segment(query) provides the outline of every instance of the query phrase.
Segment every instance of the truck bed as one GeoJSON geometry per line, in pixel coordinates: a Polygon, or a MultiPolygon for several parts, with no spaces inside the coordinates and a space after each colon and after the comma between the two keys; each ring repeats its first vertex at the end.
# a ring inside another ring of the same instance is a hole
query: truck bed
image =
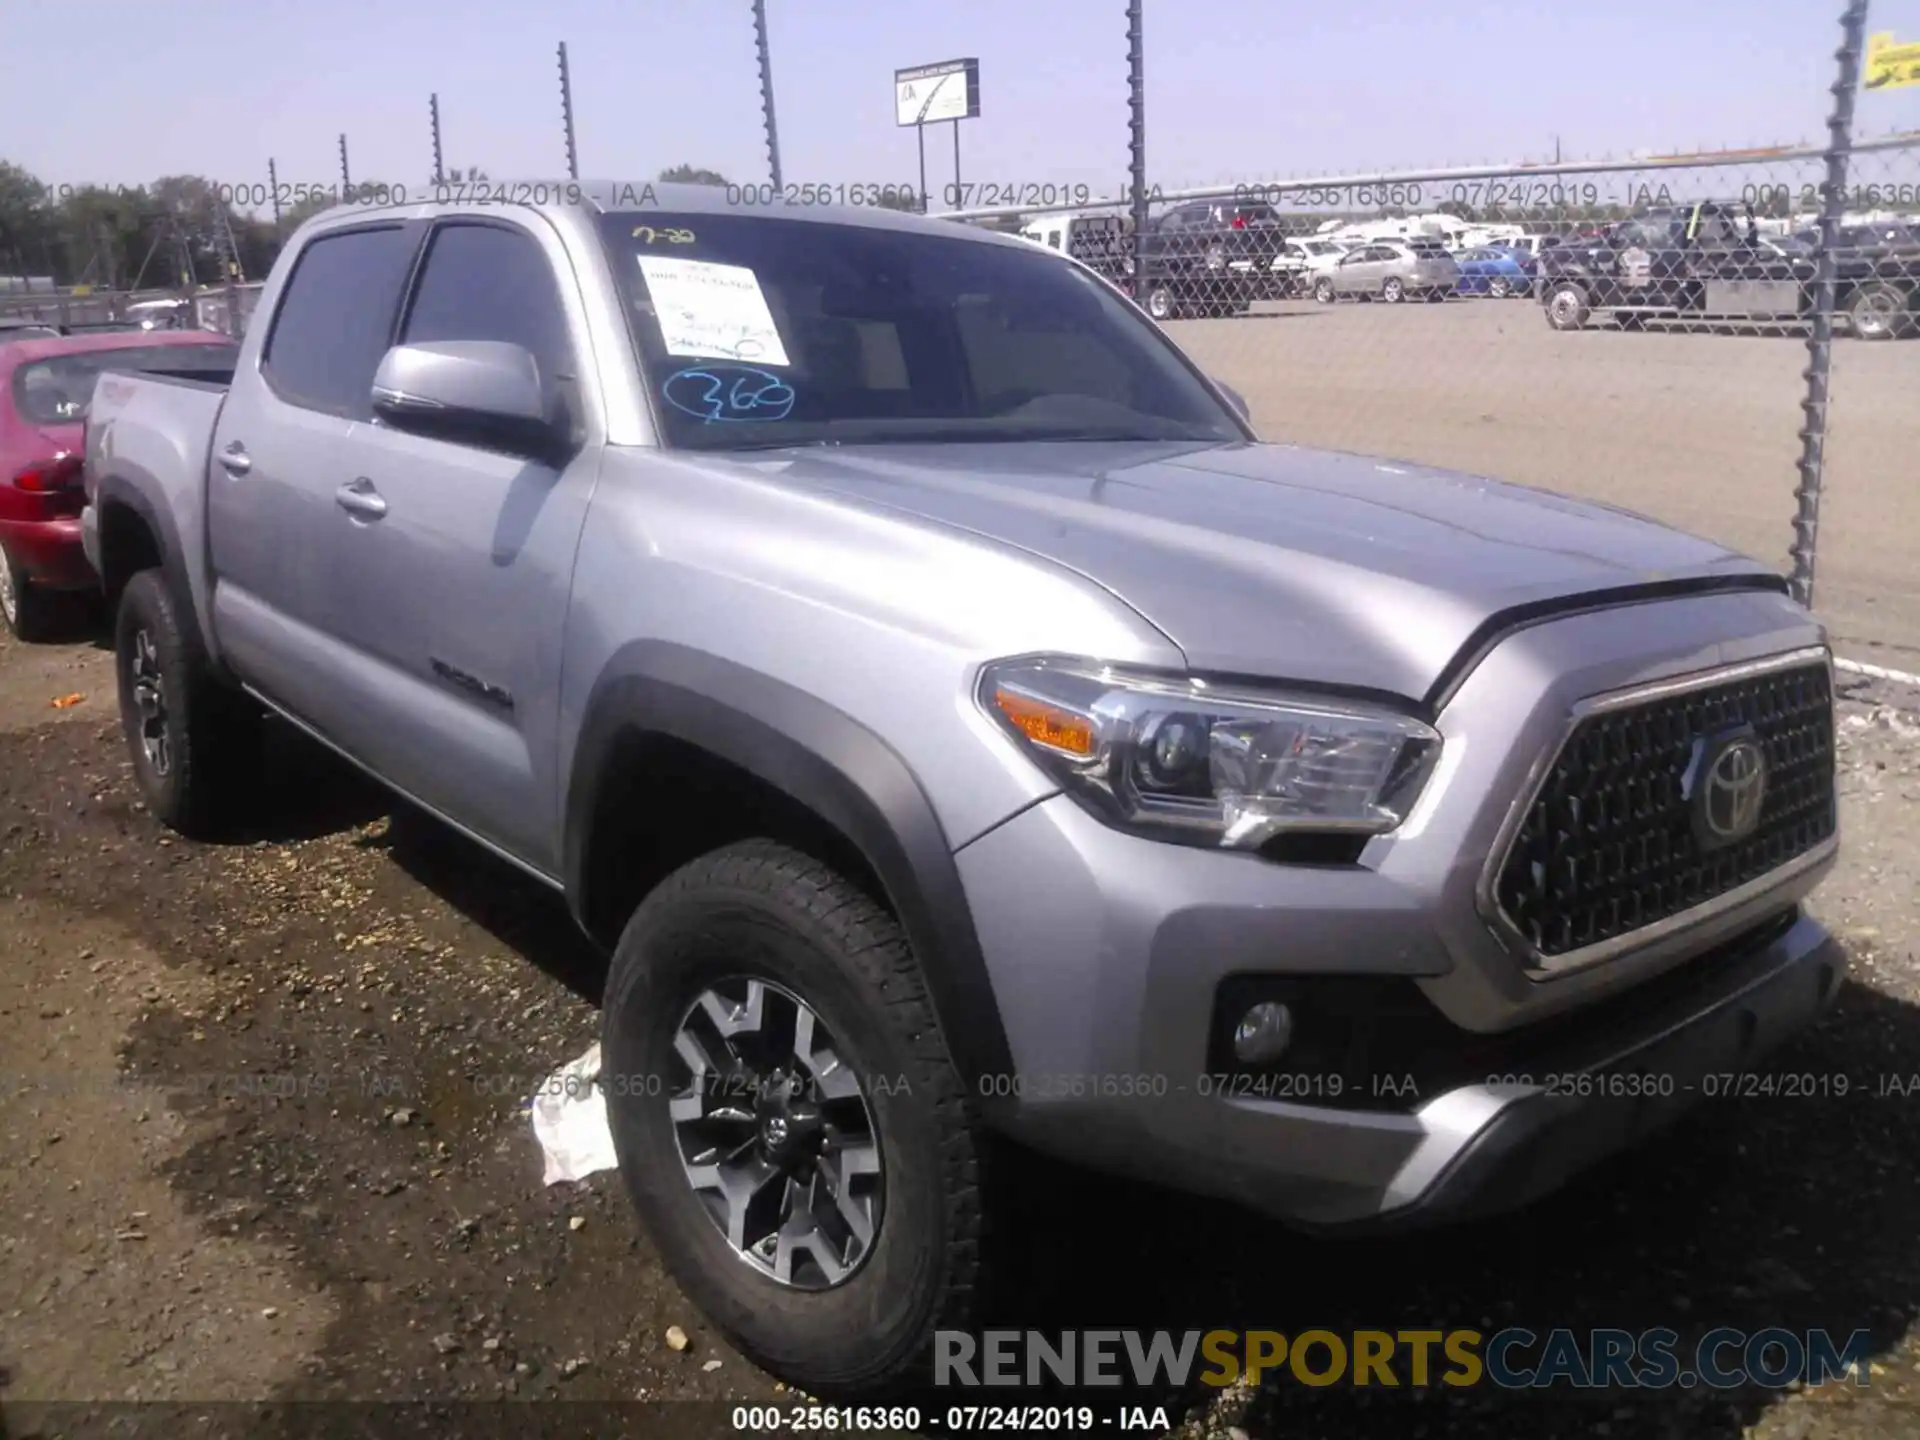
{"type": "Polygon", "coordinates": [[[97,378],[85,428],[85,486],[90,509],[122,501],[168,517],[175,532],[168,540],[179,547],[179,574],[186,580],[194,610],[202,617],[209,615],[206,554],[206,489],[214,434],[233,374],[228,366],[188,376],[105,371],[97,378]]]}

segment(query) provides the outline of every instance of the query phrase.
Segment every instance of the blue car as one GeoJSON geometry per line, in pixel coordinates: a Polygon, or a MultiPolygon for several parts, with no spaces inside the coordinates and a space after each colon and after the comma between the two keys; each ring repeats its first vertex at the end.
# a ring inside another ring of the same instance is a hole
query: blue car
{"type": "Polygon", "coordinates": [[[1524,252],[1489,246],[1465,251],[1455,257],[1461,273],[1457,289],[1460,294],[1484,294],[1497,298],[1530,294],[1537,262],[1524,252]]]}

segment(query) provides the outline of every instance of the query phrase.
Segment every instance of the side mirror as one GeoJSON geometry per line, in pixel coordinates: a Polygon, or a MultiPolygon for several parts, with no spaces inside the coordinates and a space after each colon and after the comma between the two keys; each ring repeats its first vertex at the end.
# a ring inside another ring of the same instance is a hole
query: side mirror
{"type": "Polygon", "coordinates": [[[1250,409],[1245,399],[1237,390],[1218,379],[1212,381],[1215,387],[1244,421],[1251,422],[1250,409]]]}
{"type": "Polygon", "coordinates": [[[518,344],[494,341],[444,341],[392,347],[382,358],[372,384],[372,407],[376,417],[395,428],[456,442],[463,442],[543,459],[553,458],[561,446],[565,431],[533,354],[518,344]]]}

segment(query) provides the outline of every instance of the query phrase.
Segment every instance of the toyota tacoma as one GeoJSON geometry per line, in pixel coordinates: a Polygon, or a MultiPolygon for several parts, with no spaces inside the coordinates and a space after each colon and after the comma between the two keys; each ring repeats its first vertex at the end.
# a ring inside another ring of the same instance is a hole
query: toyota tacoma
{"type": "Polygon", "coordinates": [[[814,1394],[879,1394],[924,1375],[935,1331],[972,1322],[1008,1211],[990,1158],[1020,1147],[1234,1201],[1308,1229],[1410,1226],[1520,1206],[1686,1110],[1707,1076],[1744,1070],[1814,1020],[1844,980],[1844,954],[1801,905],[1836,857],[1833,690],[1826,634],[1771,567],[1626,513],[1488,479],[1258,441],[1242,404],[1089,268],[1021,240],[879,209],[743,210],[703,187],[558,186],[531,203],[340,207],[304,223],[275,267],[228,380],[104,373],[86,418],[84,538],[115,610],[121,713],[137,780],[155,816],[188,835],[215,832],[245,799],[261,716],[273,712],[557,893],[609,955],[601,1077],[624,1184],[681,1287],[748,1357],[814,1394]]]}

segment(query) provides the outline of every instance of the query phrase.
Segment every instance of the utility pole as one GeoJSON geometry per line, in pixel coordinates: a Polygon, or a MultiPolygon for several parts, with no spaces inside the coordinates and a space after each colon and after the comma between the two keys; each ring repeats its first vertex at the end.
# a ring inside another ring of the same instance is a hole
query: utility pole
{"type": "Polygon", "coordinates": [[[276,239],[283,239],[283,223],[277,178],[277,168],[275,162],[271,157],[268,162],[269,184],[276,239]]]}
{"type": "Polygon", "coordinates": [[[433,163],[433,182],[436,187],[444,185],[445,181],[443,159],[441,125],[437,93],[430,95],[430,115],[433,163]]]}
{"type": "Polygon", "coordinates": [[[351,184],[348,153],[347,136],[343,133],[339,135],[338,144],[342,185],[342,202],[350,199],[351,184]]]}
{"type": "Polygon", "coordinates": [[[558,47],[558,55],[562,113],[568,174],[571,180],[577,181],[579,176],[569,70],[566,44],[562,41],[558,47]]]}

